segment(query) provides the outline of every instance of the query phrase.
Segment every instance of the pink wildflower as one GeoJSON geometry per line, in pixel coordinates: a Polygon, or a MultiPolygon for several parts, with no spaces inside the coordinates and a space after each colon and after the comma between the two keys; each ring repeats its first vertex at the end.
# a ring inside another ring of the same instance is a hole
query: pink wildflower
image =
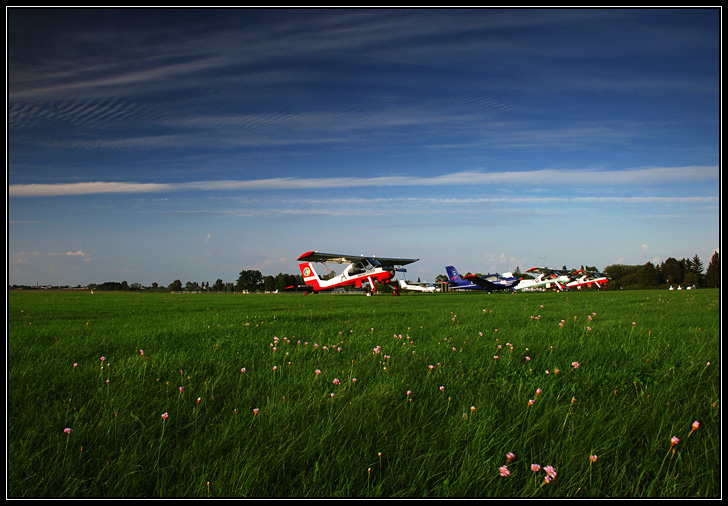
{"type": "Polygon", "coordinates": [[[671,439],[671,446],[675,446],[679,441],[680,440],[676,437],[674,435],[671,439]]]}
{"type": "Polygon", "coordinates": [[[504,465],[499,468],[499,470],[500,476],[505,477],[509,476],[510,475],[510,471],[508,470],[507,466],[504,465]]]}
{"type": "Polygon", "coordinates": [[[539,464],[531,464],[530,468],[534,473],[538,473],[540,471],[541,467],[539,464]]]}
{"type": "Polygon", "coordinates": [[[168,412],[166,412],[162,414],[161,417],[165,422],[168,417],[168,412]]]}
{"type": "Polygon", "coordinates": [[[515,456],[512,452],[508,452],[506,456],[509,463],[515,458],[515,456]]]}
{"type": "Polygon", "coordinates": [[[67,426],[64,430],[64,434],[65,432],[67,435],[71,435],[69,434],[71,433],[73,429],[72,429],[68,427],[67,426]]]}

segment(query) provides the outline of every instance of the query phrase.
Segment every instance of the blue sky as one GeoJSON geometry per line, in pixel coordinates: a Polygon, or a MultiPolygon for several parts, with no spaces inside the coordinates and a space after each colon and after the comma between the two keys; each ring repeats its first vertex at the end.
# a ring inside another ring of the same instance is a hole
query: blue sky
{"type": "Polygon", "coordinates": [[[8,283],[17,284],[153,283],[235,281],[243,269],[258,269],[264,274],[298,273],[296,258],[306,250],[419,258],[406,277],[432,280],[451,263],[464,272],[507,272],[517,267],[640,264],[699,255],[706,267],[720,242],[720,10],[576,10],[346,10],[127,10],[15,9],[7,9],[8,145],[8,283]]]}

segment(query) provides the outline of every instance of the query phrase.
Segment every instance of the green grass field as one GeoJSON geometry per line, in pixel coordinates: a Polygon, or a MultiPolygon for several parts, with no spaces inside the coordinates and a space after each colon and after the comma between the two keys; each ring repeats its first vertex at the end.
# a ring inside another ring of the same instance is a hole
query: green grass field
{"type": "Polygon", "coordinates": [[[492,294],[412,294],[399,297],[319,294],[239,295],[10,291],[8,297],[7,496],[14,497],[717,497],[721,494],[719,290],[492,294]]]}

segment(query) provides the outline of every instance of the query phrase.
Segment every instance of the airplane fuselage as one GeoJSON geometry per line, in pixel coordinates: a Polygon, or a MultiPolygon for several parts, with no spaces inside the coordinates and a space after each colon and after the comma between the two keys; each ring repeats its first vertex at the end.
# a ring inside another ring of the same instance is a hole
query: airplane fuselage
{"type": "Polygon", "coordinates": [[[299,260],[311,260],[299,265],[305,283],[315,292],[350,286],[360,288],[366,283],[370,285],[372,291],[375,291],[375,282],[387,284],[394,278],[395,271],[406,272],[406,269],[396,268],[391,264],[395,262],[410,263],[417,259],[379,259],[372,257],[357,257],[313,252],[309,252],[299,257],[299,260]],[[342,273],[329,279],[324,279],[317,274],[312,263],[314,261],[331,261],[337,263],[351,262],[344,269],[342,273]]]}
{"type": "Polygon", "coordinates": [[[574,281],[567,283],[567,288],[580,288],[584,286],[592,287],[592,285],[596,285],[596,288],[600,289],[607,284],[609,278],[605,277],[601,277],[595,278],[585,275],[574,281]]]}
{"type": "Polygon", "coordinates": [[[514,290],[521,290],[537,288],[544,288],[548,289],[555,286],[561,291],[570,278],[562,275],[553,277],[543,274],[534,279],[522,279],[514,288],[514,290]]]}

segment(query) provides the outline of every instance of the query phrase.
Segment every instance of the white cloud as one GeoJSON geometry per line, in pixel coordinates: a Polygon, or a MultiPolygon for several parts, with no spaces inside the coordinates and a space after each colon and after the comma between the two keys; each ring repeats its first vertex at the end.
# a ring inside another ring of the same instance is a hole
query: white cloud
{"type": "Polygon", "coordinates": [[[11,197],[32,197],[65,196],[73,196],[93,194],[108,194],[141,193],[160,192],[174,189],[174,185],[162,184],[134,183],[122,182],[84,182],[80,183],[40,184],[31,184],[9,185],[7,194],[11,197]]]}
{"type": "Polygon", "coordinates": [[[65,256],[72,257],[76,257],[80,258],[85,262],[90,262],[91,259],[89,255],[81,250],[77,250],[79,251],[69,251],[65,253],[65,256]]]}
{"type": "MultiPolygon", "coordinates": [[[[299,178],[293,177],[250,180],[218,180],[181,183],[92,182],[49,184],[14,184],[8,186],[8,196],[14,197],[67,196],[91,194],[109,194],[154,193],[180,191],[244,191],[267,190],[297,190],[335,188],[380,187],[402,187],[484,185],[523,185],[539,187],[545,185],[562,185],[577,186],[657,184],[719,180],[719,166],[692,166],[688,167],[660,167],[609,171],[587,170],[556,170],[550,169],[514,172],[486,172],[470,171],[446,174],[430,177],[400,176],[390,176],[363,178],[347,177],[317,178],[299,178]]],[[[659,196],[647,198],[660,200],[659,196]]]]}

